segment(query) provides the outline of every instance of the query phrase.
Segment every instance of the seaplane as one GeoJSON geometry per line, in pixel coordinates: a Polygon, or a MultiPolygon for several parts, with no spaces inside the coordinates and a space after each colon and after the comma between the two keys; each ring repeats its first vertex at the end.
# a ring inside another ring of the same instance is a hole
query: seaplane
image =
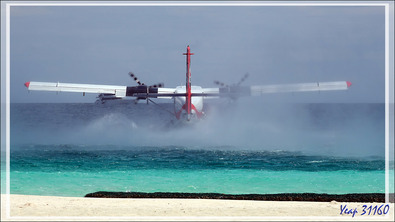
{"type": "Polygon", "coordinates": [[[186,56],[186,82],[185,86],[178,86],[174,88],[165,88],[163,84],[147,85],[143,83],[131,72],[128,74],[136,81],[137,86],[98,85],[96,84],[83,84],[51,82],[39,82],[29,81],[24,84],[28,90],[63,92],[69,92],[90,93],[99,94],[97,98],[102,103],[108,100],[115,100],[132,98],[136,104],[140,100],[144,100],[154,102],[152,98],[172,99],[174,102],[174,115],[176,119],[188,121],[200,119],[205,115],[203,111],[203,105],[204,99],[213,98],[228,98],[232,100],[242,96],[258,96],[269,93],[282,93],[305,92],[319,91],[346,90],[350,88],[352,82],[346,81],[322,82],[270,85],[241,86],[241,83],[247,78],[248,74],[245,75],[239,83],[232,85],[227,85],[218,81],[213,82],[219,87],[211,88],[204,88],[200,86],[195,86],[191,84],[191,55],[195,55],[191,51],[189,44],[186,53],[182,53],[186,56]]]}

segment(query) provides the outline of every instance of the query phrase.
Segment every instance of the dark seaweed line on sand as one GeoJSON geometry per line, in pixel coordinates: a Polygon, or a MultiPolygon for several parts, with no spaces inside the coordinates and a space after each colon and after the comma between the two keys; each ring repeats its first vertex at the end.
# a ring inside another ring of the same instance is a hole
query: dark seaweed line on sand
{"type": "MultiPolygon", "coordinates": [[[[325,202],[335,201],[340,202],[385,202],[385,193],[365,193],[343,194],[327,194],[305,193],[292,193],[270,194],[240,194],[234,195],[230,194],[210,193],[193,193],[159,192],[150,193],[138,192],[111,192],[99,191],[101,192],[90,193],[84,196],[86,197],[101,198],[160,198],[183,199],[216,199],[239,200],[275,201],[302,201],[325,202]]],[[[390,202],[394,202],[394,194],[390,193],[390,202]]]]}

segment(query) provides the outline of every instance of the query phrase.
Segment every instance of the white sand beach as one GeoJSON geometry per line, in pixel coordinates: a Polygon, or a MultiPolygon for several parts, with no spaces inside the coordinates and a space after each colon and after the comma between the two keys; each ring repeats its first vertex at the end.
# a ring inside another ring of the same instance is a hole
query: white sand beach
{"type": "Polygon", "coordinates": [[[195,220],[223,220],[227,221],[232,220],[298,220],[302,221],[311,220],[335,220],[340,221],[349,220],[358,221],[362,220],[371,221],[393,221],[394,217],[394,203],[389,203],[389,213],[385,216],[360,215],[364,205],[380,206],[384,203],[355,203],[326,202],[270,201],[226,200],[188,199],[135,199],[101,198],[58,197],[23,195],[9,195],[9,204],[7,204],[7,195],[1,194],[1,221],[30,221],[34,220],[45,221],[92,220],[96,221],[101,220],[140,220],[168,220],[166,221],[184,220],[188,221],[195,220]],[[353,218],[352,214],[341,214],[341,207],[349,209],[357,209],[358,213],[357,212],[353,218]]]}

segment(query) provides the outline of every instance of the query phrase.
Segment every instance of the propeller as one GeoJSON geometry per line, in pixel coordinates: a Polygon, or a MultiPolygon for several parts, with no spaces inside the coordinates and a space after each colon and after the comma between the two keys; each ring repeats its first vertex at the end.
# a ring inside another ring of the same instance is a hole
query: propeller
{"type": "Polygon", "coordinates": [[[159,83],[157,84],[155,84],[148,87],[152,88],[159,88],[164,87],[164,83],[159,83]]]}
{"type": "Polygon", "coordinates": [[[220,86],[223,87],[230,87],[228,85],[219,81],[214,81],[215,84],[220,86]]]}
{"type": "MultiPolygon", "coordinates": [[[[249,74],[247,73],[246,73],[237,84],[233,84],[233,86],[240,86],[242,82],[243,82],[247,79],[249,74]]],[[[222,87],[228,87],[230,86],[222,82],[218,81],[214,81],[214,84],[218,85],[222,87]]]]}
{"type": "MultiPolygon", "coordinates": [[[[144,86],[143,88],[148,91],[147,92],[148,94],[149,90],[149,89],[153,88],[157,88],[164,87],[164,83],[158,83],[153,85],[147,86],[138,79],[136,75],[132,72],[129,72],[130,77],[134,79],[138,85],[139,86],[144,86]]],[[[137,97],[134,101],[135,104],[137,104],[139,100],[143,100],[143,99],[147,101],[147,105],[149,101],[148,97],[137,97]]]]}
{"type": "MultiPolygon", "coordinates": [[[[140,81],[134,73],[130,72],[129,71],[129,75],[136,81],[139,86],[144,86],[145,84],[140,81]]],[[[157,83],[159,84],[150,85],[149,88],[157,88],[164,87],[164,83],[157,83]]]]}
{"type": "Polygon", "coordinates": [[[238,86],[248,78],[249,74],[250,73],[246,73],[237,84],[237,86],[238,86]]]}
{"type": "Polygon", "coordinates": [[[133,74],[135,73],[129,72],[129,75],[136,81],[138,85],[145,85],[145,84],[140,82],[140,80],[133,74]]]}

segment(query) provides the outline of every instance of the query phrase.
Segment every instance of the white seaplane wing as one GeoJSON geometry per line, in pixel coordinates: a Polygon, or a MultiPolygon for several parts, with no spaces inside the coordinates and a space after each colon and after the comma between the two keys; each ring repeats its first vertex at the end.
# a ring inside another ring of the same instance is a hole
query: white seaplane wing
{"type": "Polygon", "coordinates": [[[33,81],[25,83],[25,85],[28,89],[29,90],[44,91],[67,92],[79,92],[86,93],[109,94],[113,94],[117,96],[118,97],[124,97],[126,96],[126,92],[127,86],[105,85],[85,84],[64,83],[44,82],[34,82],[33,81]]]}
{"type": "MultiPolygon", "coordinates": [[[[127,97],[162,98],[169,99],[181,96],[185,96],[185,91],[181,93],[177,88],[161,88],[142,86],[127,86],[107,85],[85,84],[50,82],[32,82],[34,81],[25,83],[25,86],[30,90],[44,91],[65,92],[79,92],[86,93],[107,94],[119,98],[127,97]]],[[[347,81],[338,81],[334,82],[326,82],[304,83],[290,84],[268,85],[244,86],[230,86],[218,88],[202,88],[197,92],[192,92],[192,96],[194,97],[198,96],[208,98],[215,98],[231,96],[231,97],[246,96],[258,96],[269,93],[303,92],[318,91],[341,90],[347,90],[351,85],[351,83],[347,81]]]]}
{"type": "Polygon", "coordinates": [[[351,83],[346,81],[337,81],[335,82],[326,82],[304,83],[293,84],[273,85],[251,86],[251,95],[253,96],[257,96],[268,93],[273,93],[296,92],[301,92],[318,91],[341,90],[347,90],[351,85],[351,83]]]}
{"type": "Polygon", "coordinates": [[[176,88],[163,88],[144,86],[125,86],[109,85],[87,84],[66,83],[54,82],[36,82],[32,81],[30,82],[26,82],[25,85],[29,90],[38,91],[68,92],[92,93],[99,94],[99,98],[104,100],[117,99],[121,99],[125,97],[136,97],[141,99],[152,98],[160,98],[171,99],[178,96],[185,96],[185,93],[176,93],[176,88]]]}
{"type": "Polygon", "coordinates": [[[269,93],[276,93],[299,92],[324,91],[335,90],[347,90],[351,85],[351,83],[347,81],[337,81],[335,82],[326,82],[304,83],[290,84],[268,85],[244,86],[229,86],[217,88],[203,88],[203,92],[202,95],[206,97],[231,97],[235,98],[241,96],[258,96],[269,93]]]}

